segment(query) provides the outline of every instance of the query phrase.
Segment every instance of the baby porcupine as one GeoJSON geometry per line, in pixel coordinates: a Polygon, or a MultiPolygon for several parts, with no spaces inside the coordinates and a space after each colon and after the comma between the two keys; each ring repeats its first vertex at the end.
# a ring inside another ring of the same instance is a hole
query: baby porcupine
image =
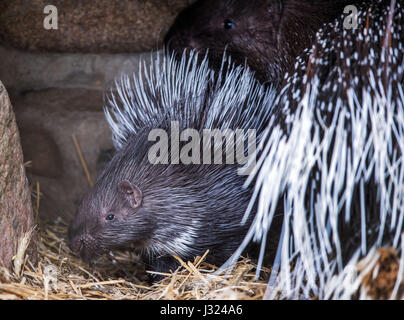
{"type": "MultiPolygon", "coordinates": [[[[256,130],[256,140],[254,144],[259,142],[273,105],[273,91],[264,89],[254,78],[252,72],[247,69],[232,66],[230,60],[223,59],[223,67],[227,71],[216,73],[209,69],[206,57],[200,64],[198,56],[191,53],[189,57],[183,56],[179,62],[171,56],[165,55],[152,61],[150,68],[144,65],[140,72],[132,78],[126,76],[118,82],[106,108],[106,116],[111,128],[117,152],[100,176],[94,186],[84,198],[69,228],[68,241],[70,248],[88,262],[111,249],[124,249],[132,245],[141,249],[151,270],[165,272],[176,269],[177,262],[171,255],[176,255],[184,260],[191,259],[210,250],[206,260],[217,265],[222,264],[240,244],[252,220],[248,219],[245,225],[241,223],[252,193],[251,187],[244,187],[246,176],[240,175],[238,163],[217,164],[223,160],[219,152],[232,141],[220,137],[219,144],[211,140],[213,148],[204,144],[200,151],[192,150],[192,156],[199,160],[209,154],[215,155],[219,153],[219,158],[210,164],[194,162],[187,164],[172,155],[173,141],[181,138],[180,146],[186,148],[191,131],[201,134],[215,129],[227,133],[238,130],[256,130]],[[168,163],[153,164],[150,159],[150,153],[158,140],[149,135],[156,130],[168,133],[170,150],[156,152],[157,157],[167,159],[168,163]]],[[[248,137],[235,135],[234,142],[241,141],[243,146],[248,137]]]]}

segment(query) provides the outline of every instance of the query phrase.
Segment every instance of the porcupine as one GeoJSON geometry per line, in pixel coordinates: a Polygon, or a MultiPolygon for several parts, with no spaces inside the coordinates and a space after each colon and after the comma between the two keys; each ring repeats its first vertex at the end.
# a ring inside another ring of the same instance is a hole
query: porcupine
{"type": "MultiPolygon", "coordinates": [[[[347,30],[344,26],[345,15],[317,32],[315,45],[296,61],[294,74],[286,77],[285,85],[275,105],[275,112],[268,127],[261,157],[262,165],[257,170],[257,183],[252,202],[258,202],[259,210],[243,244],[233,257],[237,257],[240,251],[251,238],[264,239],[275,213],[283,211],[284,219],[281,236],[266,297],[271,298],[277,297],[294,299],[315,297],[319,298],[346,299],[357,296],[362,275],[357,268],[357,261],[382,246],[390,246],[398,250],[404,259],[402,230],[404,219],[404,57],[404,6],[402,1],[387,1],[377,0],[358,8],[357,28],[347,30]]],[[[223,267],[235,262],[231,258],[223,267]]]]}
{"type": "MultiPolygon", "coordinates": [[[[206,261],[219,265],[231,255],[241,242],[251,220],[242,226],[241,219],[248,205],[252,190],[244,187],[245,176],[239,175],[237,163],[226,162],[219,164],[223,159],[215,160],[212,164],[198,163],[199,158],[223,149],[216,141],[213,149],[205,144],[195,162],[186,164],[167,153],[167,163],[153,164],[149,159],[149,153],[154,144],[149,135],[154,128],[170,133],[176,125],[181,135],[182,147],[190,137],[182,135],[185,129],[194,129],[201,134],[204,129],[219,130],[226,133],[230,130],[255,130],[258,143],[269,115],[274,97],[273,91],[263,87],[255,80],[251,71],[240,67],[232,67],[230,60],[223,60],[227,71],[216,76],[214,71],[209,70],[206,57],[200,65],[198,55],[191,53],[189,59],[184,55],[180,61],[166,55],[153,61],[148,69],[145,65],[139,75],[132,78],[126,77],[118,82],[106,108],[106,116],[113,134],[113,141],[117,150],[113,158],[84,199],[70,225],[68,233],[69,247],[87,262],[110,250],[127,248],[132,245],[143,250],[142,254],[149,269],[160,272],[174,271],[178,263],[173,254],[186,261],[210,250],[206,261]]],[[[235,132],[236,142],[245,140],[235,132]]],[[[164,149],[159,156],[166,156],[164,149]]],[[[180,139],[173,134],[170,138],[180,139]]],[[[226,149],[229,142],[226,135],[226,149]]],[[[250,147],[250,134],[247,141],[250,147]]]]}
{"type": "Polygon", "coordinates": [[[240,0],[202,0],[195,3],[181,12],[165,38],[165,42],[169,49],[181,53],[186,49],[196,49],[203,53],[208,50],[211,66],[216,69],[220,68],[224,49],[240,65],[246,64],[256,72],[256,77],[261,81],[279,85],[284,75],[294,64],[295,58],[302,53],[304,49],[310,47],[316,32],[323,24],[330,22],[342,14],[345,6],[354,4],[361,1],[355,0],[254,0],[250,1],[240,0]]]}

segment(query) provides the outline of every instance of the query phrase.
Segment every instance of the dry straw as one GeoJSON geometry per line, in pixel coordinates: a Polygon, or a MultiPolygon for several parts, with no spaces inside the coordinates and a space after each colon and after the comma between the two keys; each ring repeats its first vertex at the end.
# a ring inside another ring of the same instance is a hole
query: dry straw
{"type": "MultiPolygon", "coordinates": [[[[254,281],[255,271],[255,265],[248,259],[244,259],[239,262],[230,274],[219,276],[214,274],[217,267],[204,262],[208,252],[202,257],[198,257],[192,262],[186,262],[177,257],[181,266],[172,273],[166,274],[163,280],[152,285],[147,282],[147,272],[139,257],[134,252],[117,252],[110,256],[101,257],[91,268],[78,258],[72,255],[65,242],[66,228],[64,223],[54,224],[42,222],[39,231],[39,239],[38,243],[39,263],[35,266],[18,253],[14,261],[14,269],[12,273],[4,269],[0,270],[0,299],[54,300],[73,299],[95,300],[148,299],[146,300],[163,299],[190,300],[195,299],[263,299],[266,287],[267,280],[254,281]]],[[[269,270],[264,270],[263,275],[268,274],[269,270]]],[[[26,251],[21,247],[21,252],[26,251]]]]}

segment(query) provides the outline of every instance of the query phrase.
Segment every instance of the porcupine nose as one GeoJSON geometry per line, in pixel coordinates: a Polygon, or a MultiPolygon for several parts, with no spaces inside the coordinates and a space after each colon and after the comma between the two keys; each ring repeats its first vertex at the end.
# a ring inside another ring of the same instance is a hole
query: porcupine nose
{"type": "Polygon", "coordinates": [[[67,240],[67,244],[71,251],[78,255],[79,255],[83,248],[86,242],[86,236],[81,229],[76,227],[74,223],[73,223],[69,226],[67,240]]]}
{"type": "Polygon", "coordinates": [[[78,256],[80,256],[82,260],[87,261],[89,261],[91,257],[90,256],[89,251],[94,239],[90,236],[86,234],[80,234],[82,235],[70,236],[68,238],[68,245],[72,252],[78,256]]]}
{"type": "Polygon", "coordinates": [[[70,227],[68,231],[67,244],[71,251],[77,254],[80,250],[81,243],[80,239],[76,234],[72,228],[70,227]]]}

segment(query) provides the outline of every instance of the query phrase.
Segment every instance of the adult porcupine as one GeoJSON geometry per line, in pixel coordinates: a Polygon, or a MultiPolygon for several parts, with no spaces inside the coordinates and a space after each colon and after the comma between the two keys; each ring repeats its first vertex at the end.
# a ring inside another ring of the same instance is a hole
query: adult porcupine
{"type": "Polygon", "coordinates": [[[250,1],[240,0],[200,0],[184,10],[178,17],[166,37],[165,42],[170,49],[182,53],[184,49],[196,49],[204,52],[208,48],[210,62],[213,67],[220,67],[224,49],[239,64],[248,64],[256,73],[257,78],[261,81],[267,81],[277,85],[282,79],[285,72],[293,65],[296,57],[302,53],[304,49],[310,47],[316,32],[324,24],[332,21],[342,13],[345,6],[357,3],[363,0],[254,0],[250,1]]]}
{"type": "MultiPolygon", "coordinates": [[[[248,228],[248,224],[241,225],[241,219],[248,205],[252,189],[243,187],[245,176],[239,175],[234,156],[244,149],[244,135],[248,130],[256,130],[257,142],[271,109],[274,94],[256,82],[251,71],[240,67],[232,67],[229,60],[223,60],[227,71],[216,76],[208,67],[206,57],[199,66],[198,56],[191,53],[190,58],[182,57],[181,61],[165,56],[162,61],[158,59],[132,79],[126,77],[115,86],[117,94],[113,94],[105,114],[113,133],[113,139],[117,152],[92,189],[84,198],[69,228],[68,239],[70,248],[85,260],[90,260],[109,250],[133,245],[144,250],[150,269],[166,272],[178,265],[172,254],[186,260],[202,254],[209,249],[208,262],[220,265],[229,257],[240,244],[248,228]],[[159,143],[163,148],[154,154],[162,160],[158,165],[150,155],[158,137],[151,135],[152,132],[162,134],[159,143]],[[174,155],[175,141],[181,141],[181,161],[174,155]],[[203,148],[192,136],[195,132],[203,136],[203,148]],[[226,161],[221,165],[222,159],[222,141],[226,149],[226,161]],[[232,138],[238,151],[231,158],[232,138]],[[215,140],[212,148],[209,128],[219,140],[215,140]],[[167,144],[171,150],[164,150],[164,132],[167,132],[167,144]],[[193,157],[190,162],[190,143],[193,157]],[[214,155],[214,162],[209,155],[214,155]]],[[[252,131],[248,132],[249,155],[254,144],[252,131]]]]}
{"type": "Polygon", "coordinates": [[[294,74],[289,78],[279,100],[277,112],[272,118],[264,145],[263,162],[258,174],[255,197],[260,205],[255,220],[246,238],[245,243],[254,236],[263,240],[276,210],[284,212],[283,229],[267,294],[268,297],[299,298],[313,296],[320,298],[351,298],[357,291],[363,274],[355,275],[357,261],[373,249],[387,244],[401,251],[404,216],[404,88],[404,10],[403,1],[373,1],[366,6],[359,8],[357,29],[344,29],[344,16],[318,32],[315,45],[296,64],[294,74]]]}

